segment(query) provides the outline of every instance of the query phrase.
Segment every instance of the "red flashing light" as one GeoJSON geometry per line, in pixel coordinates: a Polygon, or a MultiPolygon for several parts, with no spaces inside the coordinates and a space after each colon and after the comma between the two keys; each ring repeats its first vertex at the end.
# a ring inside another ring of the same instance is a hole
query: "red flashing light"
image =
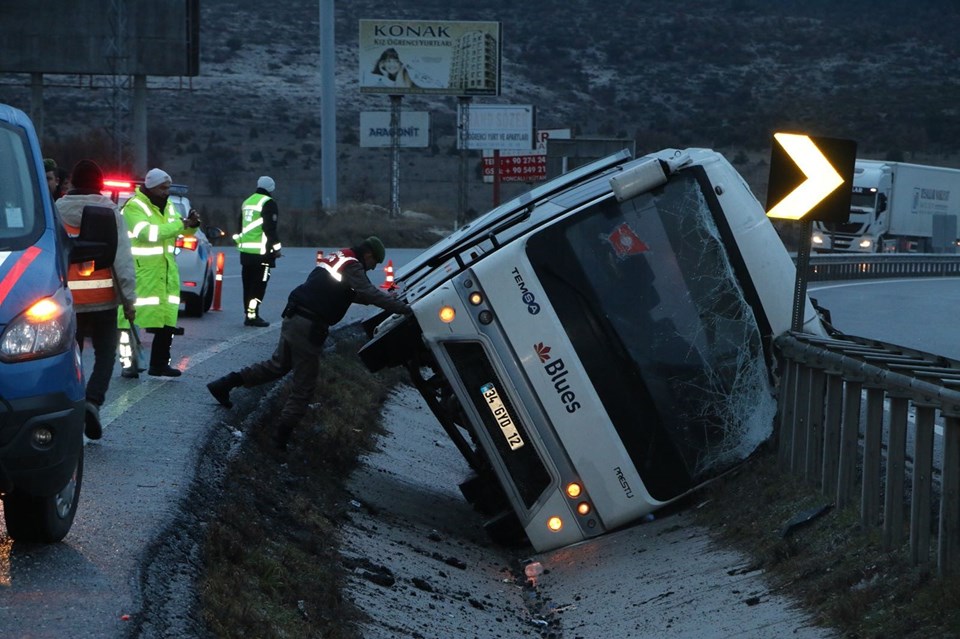
{"type": "Polygon", "coordinates": [[[133,182],[125,180],[105,179],[103,183],[105,187],[112,187],[122,189],[128,189],[128,190],[133,188],[133,182]]]}

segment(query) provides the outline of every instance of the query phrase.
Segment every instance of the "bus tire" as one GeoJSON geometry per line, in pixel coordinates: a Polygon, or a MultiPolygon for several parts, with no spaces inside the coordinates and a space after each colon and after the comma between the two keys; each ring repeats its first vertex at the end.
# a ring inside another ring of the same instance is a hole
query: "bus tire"
{"type": "Polygon", "coordinates": [[[83,451],[82,446],[76,467],[70,479],[56,494],[47,496],[36,496],[16,491],[4,497],[4,516],[8,534],[15,542],[56,543],[64,538],[72,526],[78,506],[83,472],[83,451]]]}

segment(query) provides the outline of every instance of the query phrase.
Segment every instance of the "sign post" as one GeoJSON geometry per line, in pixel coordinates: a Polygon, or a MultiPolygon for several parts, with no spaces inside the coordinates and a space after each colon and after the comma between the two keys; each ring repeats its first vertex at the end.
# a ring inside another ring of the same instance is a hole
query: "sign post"
{"type": "Polygon", "coordinates": [[[787,133],[775,133],[771,153],[770,174],[768,184],[767,217],[801,221],[801,237],[798,255],[791,330],[798,333],[803,327],[811,245],[812,221],[846,222],[849,216],[856,151],[855,141],[787,133]]]}

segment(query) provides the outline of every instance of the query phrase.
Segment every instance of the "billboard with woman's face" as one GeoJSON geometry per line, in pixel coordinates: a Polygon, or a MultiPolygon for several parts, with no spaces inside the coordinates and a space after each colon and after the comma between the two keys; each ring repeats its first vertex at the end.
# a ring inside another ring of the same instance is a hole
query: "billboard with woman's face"
{"type": "Polygon", "coordinates": [[[486,22],[382,20],[359,20],[359,76],[361,93],[398,95],[409,94],[432,94],[462,96],[496,96],[500,94],[501,23],[497,22],[486,22]]]}

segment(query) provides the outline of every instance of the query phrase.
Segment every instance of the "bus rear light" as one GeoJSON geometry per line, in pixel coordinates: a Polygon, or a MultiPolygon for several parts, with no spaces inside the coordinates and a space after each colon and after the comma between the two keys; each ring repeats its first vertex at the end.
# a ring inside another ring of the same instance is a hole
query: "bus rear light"
{"type": "Polygon", "coordinates": [[[442,322],[447,323],[451,323],[454,319],[456,314],[454,309],[449,306],[443,306],[439,311],[439,317],[442,322]]]}
{"type": "Polygon", "coordinates": [[[557,516],[551,516],[547,521],[547,526],[550,531],[554,532],[558,532],[563,528],[563,523],[561,518],[557,516]]]}
{"type": "Polygon", "coordinates": [[[580,502],[577,506],[577,511],[579,515],[584,516],[588,515],[592,510],[591,505],[587,502],[580,502]]]}
{"type": "Polygon", "coordinates": [[[574,482],[567,485],[566,490],[567,495],[572,499],[576,499],[578,497],[582,494],[582,487],[578,484],[574,482]]]}

